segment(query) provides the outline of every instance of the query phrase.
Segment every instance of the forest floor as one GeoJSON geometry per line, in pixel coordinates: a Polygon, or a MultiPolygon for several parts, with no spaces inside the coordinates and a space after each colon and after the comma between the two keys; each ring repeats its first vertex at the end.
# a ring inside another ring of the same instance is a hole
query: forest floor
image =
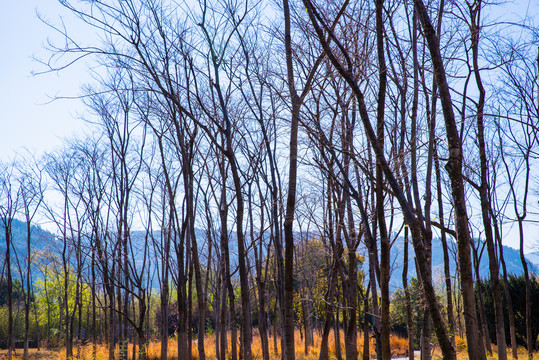
{"type": "MultiPolygon", "coordinates": [[[[314,338],[314,347],[310,348],[306,355],[305,352],[303,339],[300,333],[296,330],[296,360],[318,360],[321,337],[316,332],[314,338]]],[[[29,349],[29,360],[41,360],[45,359],[56,360],[65,360],[65,349],[50,350],[44,349],[29,349]]],[[[407,339],[392,335],[391,340],[392,356],[394,360],[407,360],[407,339]]],[[[74,359],[87,360],[92,359],[93,345],[74,346],[74,359]]],[[[211,360],[216,359],[215,346],[215,335],[208,335],[205,340],[206,359],[211,360]]],[[[155,340],[148,343],[147,360],[160,360],[160,342],[155,340]]],[[[280,360],[280,347],[279,340],[275,343],[273,337],[270,337],[270,356],[272,360],[280,360]],[[277,348],[275,353],[275,344],[277,348]]],[[[262,354],[260,337],[254,334],[252,350],[254,359],[262,359],[262,354]]],[[[175,339],[171,338],[168,345],[168,360],[177,359],[177,343],[175,339]]],[[[106,344],[98,344],[96,358],[102,360],[108,359],[108,350],[106,344]]],[[[335,338],[332,332],[329,338],[330,359],[338,359],[335,350],[335,338]]],[[[458,360],[467,360],[465,345],[457,341],[458,360]]],[[[525,348],[519,348],[519,355],[518,360],[528,360],[525,348]]],[[[13,356],[13,360],[22,360],[23,349],[17,349],[13,356]]],[[[359,358],[362,358],[363,343],[361,333],[358,339],[359,358]]],[[[192,345],[193,359],[198,359],[197,343],[194,341],[192,345]]],[[[375,359],[374,344],[372,338],[369,345],[371,359],[375,359]]],[[[345,358],[344,349],[344,335],[341,331],[341,339],[342,358],[345,358]]],[[[439,350],[434,350],[433,360],[442,359],[439,350]]],[[[7,350],[0,350],[0,360],[7,359],[7,350]]],[[[488,360],[493,360],[498,358],[495,351],[491,356],[487,355],[488,360]]],[[[129,346],[128,359],[132,360],[132,346],[129,346]]],[[[535,353],[533,360],[539,360],[539,353],[535,353]]],[[[416,350],[414,359],[419,359],[419,354],[416,350]]],[[[114,358],[118,359],[118,347],[114,358]]],[[[507,358],[512,359],[509,353],[507,358]]]]}

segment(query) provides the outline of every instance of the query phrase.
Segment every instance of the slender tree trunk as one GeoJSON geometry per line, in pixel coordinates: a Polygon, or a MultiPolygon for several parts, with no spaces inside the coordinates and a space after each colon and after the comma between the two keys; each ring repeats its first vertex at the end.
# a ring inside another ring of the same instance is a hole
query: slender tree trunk
{"type": "Polygon", "coordinates": [[[27,237],[27,261],[26,284],[26,289],[24,309],[25,311],[25,319],[24,342],[24,349],[23,358],[24,360],[28,359],[28,353],[29,331],[30,302],[31,290],[30,280],[31,268],[31,226],[30,220],[27,219],[26,223],[27,237]]]}
{"type": "Polygon", "coordinates": [[[479,266],[480,268],[480,258],[478,255],[478,250],[472,245],[474,257],[474,264],[477,282],[477,291],[479,303],[478,306],[478,310],[479,314],[478,321],[479,329],[480,327],[485,343],[486,349],[491,356],[492,354],[492,350],[487,321],[486,319],[484,303],[483,296],[483,288],[481,280],[479,266]]]}
{"type": "MultiPolygon", "coordinates": [[[[335,310],[332,316],[333,319],[334,337],[335,356],[337,360],[342,360],[341,335],[340,337],[340,325],[339,320],[340,314],[338,304],[336,307],[335,305],[335,310]]],[[[337,291],[337,296],[336,303],[339,304],[339,298],[340,298],[339,294],[340,292],[338,288],[337,291]]]]}
{"type": "Polygon", "coordinates": [[[406,307],[407,328],[408,338],[408,354],[409,360],[414,360],[414,335],[412,311],[411,305],[410,294],[408,286],[408,229],[409,228],[405,227],[404,232],[404,248],[403,255],[404,257],[402,278],[405,295],[406,307]]]}
{"type": "MultiPolygon", "coordinates": [[[[221,232],[220,237],[222,262],[221,266],[224,271],[224,285],[227,291],[227,292],[223,294],[223,301],[226,302],[226,297],[228,294],[228,304],[230,320],[231,338],[231,354],[232,360],[237,360],[237,346],[236,342],[237,338],[237,334],[235,316],[235,296],[231,281],[230,259],[228,243],[228,234],[227,225],[228,209],[225,184],[226,182],[226,176],[225,165],[221,162],[220,168],[223,184],[219,209],[221,225],[221,232]]],[[[224,359],[226,351],[226,328],[221,344],[221,357],[224,359]]],[[[223,305],[222,312],[226,314],[226,306],[223,305]]]]}
{"type": "MultiPolygon", "coordinates": [[[[376,169],[376,211],[380,240],[380,282],[381,304],[380,308],[381,318],[380,336],[381,350],[381,358],[385,360],[391,358],[390,337],[390,318],[389,309],[390,301],[389,297],[390,263],[390,242],[386,224],[384,208],[384,188],[383,186],[384,178],[382,166],[379,158],[377,158],[376,169]]],[[[384,0],[375,0],[376,14],[376,28],[377,50],[379,73],[379,87],[377,101],[377,122],[376,133],[379,143],[380,148],[384,149],[384,123],[385,103],[387,80],[387,69],[385,61],[384,50],[383,7],[384,0]]]]}
{"type": "Polygon", "coordinates": [[[528,357],[529,360],[533,359],[534,345],[535,341],[532,335],[532,311],[531,304],[532,306],[531,293],[531,285],[529,272],[527,263],[525,258],[524,251],[524,234],[523,223],[525,215],[523,216],[518,216],[519,235],[520,243],[520,257],[522,265],[524,271],[524,275],[526,287],[525,299],[526,315],[526,342],[528,357]]]}
{"type": "MultiPolygon", "coordinates": [[[[380,161],[388,182],[400,204],[406,221],[410,227],[414,244],[416,256],[422,273],[430,272],[425,263],[425,257],[424,248],[421,240],[423,231],[421,224],[414,213],[385,158],[385,156],[371,125],[367,108],[365,102],[365,98],[356,81],[349,70],[346,70],[334,54],[326,39],[323,31],[319,24],[321,19],[316,9],[310,0],[303,0],[304,5],[307,7],[309,16],[326,55],[328,56],[332,64],[343,78],[347,81],[357,99],[360,117],[367,137],[376,155],[376,159],[380,161]]],[[[432,284],[424,283],[425,293],[438,339],[441,347],[444,358],[453,360],[457,357],[455,351],[449,340],[443,318],[442,318],[439,305],[432,284]]]]}
{"type": "Polygon", "coordinates": [[[295,360],[295,354],[294,323],[293,292],[293,272],[294,242],[293,227],[296,199],[298,143],[298,132],[301,100],[296,92],[295,85],[294,70],[292,57],[290,9],[288,0],[283,0],[284,17],[285,27],[284,37],[289,95],[291,99],[292,110],[291,115],[289,167],[288,190],[288,194],[286,204],[286,211],[284,219],[285,248],[284,267],[284,341],[285,347],[283,351],[286,360],[295,360]]]}
{"type": "MultiPolygon", "coordinates": [[[[453,294],[451,280],[449,252],[446,232],[442,230],[441,233],[441,239],[444,262],[444,271],[446,292],[447,304],[447,314],[449,329],[449,334],[452,345],[455,346],[455,322],[453,306],[453,294]]],[[[441,174],[436,145],[434,147],[434,159],[436,175],[436,180],[438,204],[438,217],[442,228],[445,228],[445,222],[443,206],[443,199],[441,181],[441,174]]],[[[434,109],[433,114],[434,116],[434,109]]]]}
{"type": "Polygon", "coordinates": [[[110,284],[110,279],[107,291],[108,289],[109,301],[109,337],[108,341],[109,351],[109,360],[114,360],[115,356],[115,345],[116,339],[115,334],[116,320],[115,322],[116,317],[114,309],[114,289],[112,288],[112,284],[110,284]]]}
{"type": "MultiPolygon", "coordinates": [[[[414,0],[416,10],[424,31],[433,64],[436,81],[439,91],[446,127],[446,134],[449,150],[449,157],[446,167],[450,178],[455,214],[455,226],[457,235],[458,255],[460,268],[461,288],[465,312],[464,310],[468,349],[469,360],[485,360],[486,356],[478,328],[474,293],[473,286],[473,275],[470,254],[470,236],[468,226],[468,219],[462,174],[462,148],[456,124],[451,97],[446,78],[443,60],[440,53],[439,41],[432,25],[428,14],[422,0],[414,0]]],[[[443,344],[444,356],[454,357],[454,351],[448,351],[443,344]]],[[[431,319],[436,322],[435,318],[431,319]]]]}
{"type": "Polygon", "coordinates": [[[5,261],[7,272],[7,288],[8,322],[8,336],[7,340],[8,360],[12,360],[12,351],[14,346],[13,337],[13,307],[12,290],[12,286],[11,257],[11,226],[12,218],[3,218],[4,223],[6,244],[6,263],[5,261]]]}
{"type": "Polygon", "coordinates": [[[333,300],[337,278],[337,260],[333,258],[332,262],[333,262],[327,291],[325,295],[326,302],[325,303],[325,317],[321,341],[319,356],[319,360],[329,360],[329,346],[328,341],[331,328],[331,324],[333,319],[333,300]]]}
{"type": "MultiPolygon", "coordinates": [[[[160,332],[160,343],[161,341],[160,355],[161,359],[168,359],[168,332],[169,302],[168,304],[169,296],[168,272],[168,268],[162,275],[161,291],[160,296],[161,327],[160,332]]],[[[178,295],[178,302],[181,301],[178,295]]],[[[179,331],[178,338],[181,334],[179,331]]],[[[177,288],[180,288],[179,284],[177,288]]],[[[177,340],[180,342],[180,339],[177,340]]]]}
{"type": "Polygon", "coordinates": [[[480,19],[482,5],[482,1],[478,0],[469,8],[471,21],[470,27],[473,64],[473,70],[479,92],[479,98],[477,104],[477,114],[476,118],[477,126],[477,142],[479,149],[481,173],[481,181],[479,190],[481,205],[481,210],[489,261],[490,276],[494,306],[497,347],[499,360],[506,360],[507,356],[504,321],[502,298],[502,294],[499,279],[499,270],[498,261],[496,254],[491,222],[489,214],[490,207],[488,192],[488,167],[484,134],[483,116],[485,99],[485,90],[482,81],[478,60],[479,55],[480,19]]]}
{"type": "MultiPolygon", "coordinates": [[[[503,274],[504,295],[506,299],[507,308],[508,314],[510,335],[512,351],[512,355],[513,359],[518,359],[518,348],[516,340],[515,321],[515,317],[513,308],[513,304],[509,287],[509,282],[507,276],[507,271],[503,253],[503,246],[499,228],[495,216],[492,216],[493,220],[493,224],[494,228],[499,252],[499,259],[502,266],[503,274]]],[[[491,209],[491,215],[493,215],[492,207],[491,209]]]]}
{"type": "Polygon", "coordinates": [[[363,302],[364,300],[364,318],[363,323],[364,321],[363,330],[363,355],[362,360],[369,360],[370,358],[370,348],[369,325],[369,315],[368,310],[369,306],[368,295],[368,290],[364,297],[363,302]]]}
{"type": "MultiPolygon", "coordinates": [[[[193,189],[194,187],[194,177],[190,165],[188,169],[184,169],[184,173],[188,173],[183,177],[186,181],[186,191],[188,195],[187,200],[187,217],[189,222],[188,233],[188,239],[190,239],[192,246],[192,256],[195,275],[195,283],[197,294],[199,317],[198,336],[197,343],[199,360],[205,360],[205,350],[204,346],[205,330],[206,304],[206,296],[202,284],[202,277],[198,251],[198,246],[195,233],[195,222],[194,199],[193,189]]],[[[186,157],[184,157],[184,161],[186,161],[186,157]]]]}
{"type": "MultiPolygon", "coordinates": [[[[220,360],[225,360],[227,352],[227,336],[228,338],[226,322],[227,324],[227,289],[226,282],[227,284],[226,276],[226,272],[224,269],[224,258],[222,261],[223,274],[222,277],[223,278],[222,283],[221,311],[220,316],[221,330],[220,339],[221,337],[220,348],[220,360]]],[[[231,346],[235,347],[235,341],[231,346]]],[[[234,340],[236,339],[231,339],[231,343],[234,340]]],[[[224,256],[222,252],[222,256],[224,256]]]]}

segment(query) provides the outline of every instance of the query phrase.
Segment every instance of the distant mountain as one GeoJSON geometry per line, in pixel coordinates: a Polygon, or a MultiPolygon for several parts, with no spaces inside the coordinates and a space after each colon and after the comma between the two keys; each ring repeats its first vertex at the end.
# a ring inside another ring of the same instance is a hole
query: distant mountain
{"type": "MultiPolygon", "coordinates": [[[[404,260],[403,253],[403,239],[397,239],[391,250],[392,258],[392,271],[390,283],[390,290],[393,291],[402,287],[402,272],[404,260]]],[[[440,238],[433,239],[432,250],[432,258],[433,280],[436,283],[440,283],[444,277],[444,265],[442,244],[440,238]]],[[[523,273],[519,250],[507,246],[503,246],[503,254],[508,274],[519,275],[523,273]]],[[[480,264],[479,268],[480,276],[483,279],[490,277],[488,256],[486,246],[480,256],[480,264]]],[[[526,254],[529,271],[537,275],[539,267],[539,252],[526,254]]],[[[452,276],[456,276],[456,269],[455,260],[457,257],[457,250],[455,241],[448,241],[450,261],[450,267],[452,276]]],[[[413,250],[412,243],[409,246],[409,259],[408,278],[417,277],[415,265],[415,254],[413,250]]]]}
{"type": "MultiPolygon", "coordinates": [[[[15,219],[12,221],[12,243],[18,253],[26,253],[27,243],[27,227],[25,222],[15,219]]],[[[49,245],[54,237],[54,235],[38,226],[32,225],[30,230],[31,234],[31,243],[32,251],[37,250],[42,250],[49,245]]],[[[0,224],[0,253],[4,253],[6,249],[6,239],[4,227],[0,224]]]]}
{"type": "MultiPolygon", "coordinates": [[[[403,238],[398,238],[391,249],[391,267],[390,292],[402,287],[403,252],[403,238]]],[[[444,276],[444,270],[443,251],[440,238],[433,239],[432,256],[433,279],[435,283],[441,284],[444,276]]],[[[52,245],[54,235],[38,226],[33,225],[31,229],[33,251],[42,250],[52,245]]],[[[12,227],[13,243],[19,254],[26,254],[26,223],[15,219],[12,227]]],[[[518,275],[523,274],[519,251],[513,248],[504,246],[504,257],[508,273],[518,275]]],[[[530,271],[535,274],[539,274],[539,251],[526,254],[530,271]]],[[[237,265],[237,243],[235,233],[231,231],[229,240],[230,252],[232,266],[237,265]]],[[[486,247],[481,255],[480,268],[480,278],[489,278],[488,257],[486,247]]],[[[456,243],[451,240],[448,245],[450,250],[450,267],[452,276],[456,276],[455,260],[457,256],[456,243]]],[[[205,253],[206,233],[200,229],[196,229],[196,236],[201,257],[206,257],[205,253]]],[[[415,255],[411,243],[409,249],[409,261],[408,278],[417,277],[415,265],[415,255]]],[[[133,231],[132,236],[135,246],[141,252],[144,243],[145,231],[133,231]]],[[[0,225],[0,254],[4,254],[6,247],[4,229],[0,225]]],[[[360,247],[358,251],[366,260],[363,269],[367,273],[368,266],[366,249],[360,247]]],[[[159,258],[154,252],[153,247],[150,243],[150,256],[158,261],[153,265],[159,264],[159,258]]],[[[158,238],[160,234],[153,234],[158,238]]]]}
{"type": "Polygon", "coordinates": [[[527,254],[525,254],[525,256],[535,267],[535,269],[539,269],[539,251],[535,251],[527,254]]]}

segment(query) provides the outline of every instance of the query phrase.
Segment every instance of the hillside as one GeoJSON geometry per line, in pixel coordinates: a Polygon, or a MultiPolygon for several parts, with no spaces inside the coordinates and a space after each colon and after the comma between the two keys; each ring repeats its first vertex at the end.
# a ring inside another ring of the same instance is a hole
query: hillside
{"type": "MultiPolygon", "coordinates": [[[[403,249],[403,243],[402,239],[398,239],[392,249],[392,271],[390,285],[392,291],[402,287],[403,249]]],[[[432,258],[433,278],[434,282],[441,282],[444,276],[444,271],[443,250],[440,238],[433,239],[432,252],[432,258]]],[[[508,274],[519,275],[523,273],[519,250],[507,246],[503,246],[504,252],[504,257],[508,274]]],[[[489,265],[488,256],[486,248],[479,254],[480,258],[480,274],[481,278],[489,278],[489,265]]],[[[448,244],[450,251],[450,267],[452,276],[456,276],[456,270],[455,261],[457,256],[456,243],[451,240],[448,244]]],[[[529,265],[529,270],[533,273],[537,274],[539,267],[539,253],[525,254],[529,265]]],[[[409,252],[409,261],[408,278],[417,277],[416,269],[414,263],[414,253],[413,248],[410,243],[409,252]]]]}
{"type": "MultiPolygon", "coordinates": [[[[392,257],[392,270],[390,284],[391,292],[402,287],[403,249],[403,239],[399,238],[395,243],[391,251],[392,257]]],[[[444,266],[443,257],[443,253],[440,238],[433,239],[433,252],[432,257],[433,277],[435,282],[440,282],[443,277],[443,270],[444,266]]],[[[38,226],[31,226],[32,238],[32,246],[33,250],[42,250],[51,244],[54,235],[38,226]]],[[[13,222],[13,243],[17,251],[21,254],[26,253],[26,223],[16,219],[13,222]]],[[[508,273],[518,275],[523,272],[518,250],[510,247],[504,246],[504,256],[508,273]]],[[[539,252],[533,252],[526,255],[529,265],[530,271],[537,274],[539,267],[539,252]]],[[[489,278],[488,257],[485,249],[481,255],[480,268],[480,276],[483,278],[489,278]]],[[[456,276],[456,268],[455,263],[456,255],[456,243],[450,241],[450,267],[452,276],[456,276]]],[[[414,261],[414,254],[412,246],[410,244],[409,253],[409,261],[408,278],[417,277],[414,261]]],[[[234,233],[230,233],[230,242],[231,260],[233,264],[237,263],[236,242],[234,233]]],[[[143,244],[144,232],[140,231],[133,231],[133,237],[137,243],[143,244]]],[[[0,232],[0,253],[4,252],[6,247],[5,240],[5,234],[2,228],[0,232]]],[[[205,232],[199,229],[196,230],[197,241],[202,245],[205,241],[205,232]]],[[[368,259],[366,249],[361,247],[358,251],[368,259]]],[[[367,262],[363,266],[365,272],[368,267],[367,262]]],[[[153,247],[149,250],[153,253],[153,247]]]]}
{"type": "MultiPolygon", "coordinates": [[[[15,219],[14,218],[12,225],[12,234],[13,238],[12,241],[13,245],[18,252],[26,253],[27,227],[25,222],[15,219]]],[[[32,224],[31,229],[31,245],[34,250],[42,250],[50,243],[54,236],[54,235],[38,226],[32,224]]],[[[4,228],[0,225],[0,252],[4,252],[6,248],[6,237],[4,228]]]]}

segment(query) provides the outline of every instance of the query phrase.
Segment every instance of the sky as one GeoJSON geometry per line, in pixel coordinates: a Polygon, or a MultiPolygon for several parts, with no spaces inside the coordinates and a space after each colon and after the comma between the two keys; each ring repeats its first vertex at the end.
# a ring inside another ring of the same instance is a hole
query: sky
{"type": "MultiPolygon", "coordinates": [[[[61,18],[77,38],[91,38],[92,33],[86,29],[56,0],[0,0],[0,122],[0,161],[8,161],[14,158],[17,153],[23,153],[27,150],[38,156],[61,146],[62,140],[84,132],[86,125],[80,118],[84,111],[84,107],[79,99],[71,99],[51,100],[56,97],[77,97],[80,93],[80,86],[90,80],[86,70],[90,64],[82,62],[60,72],[50,72],[38,75],[31,74],[45,72],[47,67],[33,58],[47,60],[50,54],[45,48],[48,40],[61,43],[62,38],[51,28],[38,18],[37,13],[50,22],[58,24],[61,18]]],[[[539,5],[533,0],[519,0],[500,12],[508,11],[518,18],[528,16],[539,20],[539,5]]],[[[518,248],[515,225],[505,244],[518,248]]],[[[539,226],[530,224],[527,228],[528,234],[539,240],[539,226]]],[[[535,240],[532,248],[526,250],[539,250],[539,244],[535,240]]]]}
{"type": "Polygon", "coordinates": [[[22,153],[27,149],[35,153],[41,153],[59,146],[62,139],[80,131],[85,125],[76,114],[81,108],[80,100],[64,100],[50,101],[57,96],[77,96],[80,92],[81,79],[85,77],[81,64],[74,68],[58,73],[49,73],[33,76],[32,73],[45,71],[46,67],[32,58],[48,59],[48,53],[44,48],[48,38],[59,39],[51,28],[38,19],[36,11],[40,12],[45,18],[58,22],[60,16],[66,15],[65,9],[55,0],[23,0],[15,1],[1,0],[0,21],[0,47],[1,51],[0,62],[0,162],[12,159],[17,152],[22,153]]]}

